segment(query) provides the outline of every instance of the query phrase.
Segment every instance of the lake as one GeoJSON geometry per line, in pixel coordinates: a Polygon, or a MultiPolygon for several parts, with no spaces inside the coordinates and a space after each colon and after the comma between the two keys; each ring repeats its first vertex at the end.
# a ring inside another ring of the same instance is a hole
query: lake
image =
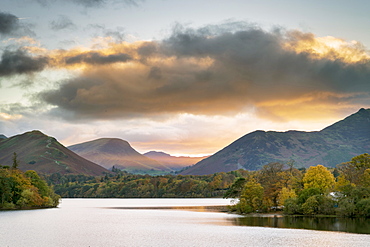
{"type": "Polygon", "coordinates": [[[324,231],[282,228],[277,227],[295,227],[286,223],[279,222],[280,217],[264,217],[271,221],[273,225],[266,222],[259,223],[266,227],[250,226],[250,224],[259,225],[255,222],[248,222],[252,217],[244,217],[232,214],[205,211],[201,209],[190,211],[189,206],[229,205],[230,200],[220,199],[64,199],[58,208],[20,211],[0,211],[0,246],[18,247],[67,246],[102,246],[106,247],[115,246],[337,246],[369,246],[370,240],[370,234],[359,234],[330,231],[324,231]]]}

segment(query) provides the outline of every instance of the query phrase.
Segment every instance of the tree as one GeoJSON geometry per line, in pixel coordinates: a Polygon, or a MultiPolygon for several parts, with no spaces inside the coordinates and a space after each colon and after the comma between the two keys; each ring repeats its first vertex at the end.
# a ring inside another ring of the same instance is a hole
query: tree
{"type": "Polygon", "coordinates": [[[357,185],[365,185],[365,186],[369,183],[368,179],[368,175],[366,171],[368,169],[370,169],[370,156],[368,153],[366,153],[359,155],[352,158],[350,162],[343,163],[337,166],[343,176],[345,177],[345,179],[357,185]]]}
{"type": "Polygon", "coordinates": [[[18,163],[17,159],[17,155],[15,151],[13,154],[13,162],[12,167],[13,169],[17,169],[19,164],[18,163]]]}
{"type": "Polygon", "coordinates": [[[47,196],[51,193],[51,189],[50,188],[47,184],[45,180],[41,179],[37,173],[33,170],[29,170],[25,172],[25,176],[30,179],[32,185],[36,187],[41,196],[47,196]]]}
{"type": "Polygon", "coordinates": [[[251,180],[245,184],[244,188],[241,194],[240,200],[237,206],[238,211],[240,211],[240,213],[248,213],[255,212],[261,209],[262,209],[262,205],[264,192],[264,188],[260,184],[253,180],[251,180]]]}
{"type": "Polygon", "coordinates": [[[361,216],[366,217],[370,217],[370,198],[364,198],[366,199],[361,199],[357,204],[356,206],[358,211],[358,214],[361,216]]]}
{"type": "Polygon", "coordinates": [[[240,177],[235,180],[235,181],[227,191],[224,195],[224,198],[240,198],[241,194],[242,191],[246,182],[246,179],[241,177],[240,177]]]}
{"type": "Polygon", "coordinates": [[[288,173],[284,172],[283,169],[284,164],[278,162],[274,162],[266,165],[262,168],[258,175],[258,182],[263,186],[264,190],[264,200],[267,207],[270,208],[273,206],[278,206],[278,196],[283,186],[283,182],[285,178],[288,173]]]}
{"type": "Polygon", "coordinates": [[[303,178],[304,187],[305,189],[312,188],[317,188],[322,192],[320,193],[325,193],[332,189],[335,183],[335,180],[333,174],[325,167],[321,165],[317,165],[316,167],[312,166],[308,169],[303,178]]]}
{"type": "Polygon", "coordinates": [[[288,199],[292,198],[296,198],[297,196],[294,190],[292,189],[288,189],[290,188],[283,187],[278,196],[278,205],[280,206],[284,205],[284,202],[288,199]]]}
{"type": "Polygon", "coordinates": [[[336,191],[340,191],[338,192],[345,190],[346,187],[351,186],[355,186],[355,185],[350,183],[350,181],[346,180],[344,175],[341,175],[337,177],[337,181],[336,181],[334,189],[336,191]]]}
{"type": "MultiPolygon", "coordinates": [[[[39,207],[56,207],[59,202],[59,196],[54,193],[52,189],[47,186],[46,182],[41,179],[36,172],[32,171],[28,171],[26,176],[21,170],[15,169],[8,169],[0,168],[0,208],[3,209],[26,208],[39,207]]],[[[16,161],[16,154],[15,159],[16,161]]]]}

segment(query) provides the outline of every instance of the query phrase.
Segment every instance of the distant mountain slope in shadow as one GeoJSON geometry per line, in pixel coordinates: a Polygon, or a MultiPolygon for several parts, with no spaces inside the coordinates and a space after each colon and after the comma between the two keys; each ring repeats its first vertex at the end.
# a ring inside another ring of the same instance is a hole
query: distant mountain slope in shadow
{"type": "Polygon", "coordinates": [[[183,169],[185,167],[191,166],[195,164],[201,160],[208,157],[209,156],[199,157],[195,157],[179,156],[181,157],[172,156],[169,154],[162,152],[155,151],[151,151],[149,152],[143,154],[143,155],[149,158],[156,160],[161,163],[172,169],[179,170],[183,169]]]}
{"type": "Polygon", "coordinates": [[[255,131],[244,136],[229,145],[208,158],[204,159],[188,169],[184,170],[181,175],[197,175],[212,174],[218,172],[226,172],[239,169],[256,170],[271,162],[280,162],[285,163],[290,160],[294,160],[297,167],[304,167],[315,166],[319,164],[329,167],[333,167],[340,163],[348,161],[353,157],[360,154],[370,152],[370,109],[360,109],[359,111],[338,122],[319,131],[314,132],[292,131],[283,132],[269,131],[255,131]]]}

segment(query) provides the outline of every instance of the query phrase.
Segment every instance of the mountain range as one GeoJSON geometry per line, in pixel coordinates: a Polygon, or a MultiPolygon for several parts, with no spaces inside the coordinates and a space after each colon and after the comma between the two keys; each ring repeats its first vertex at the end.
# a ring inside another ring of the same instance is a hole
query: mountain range
{"type": "Polygon", "coordinates": [[[109,171],[102,167],[94,163],[79,156],[62,145],[54,138],[46,135],[39,131],[31,131],[23,134],[4,139],[0,139],[0,165],[7,166],[12,166],[13,162],[13,154],[16,153],[19,166],[17,167],[23,171],[30,170],[34,170],[39,173],[45,173],[49,174],[53,173],[68,174],[103,175],[104,173],[109,171]]]}
{"type": "Polygon", "coordinates": [[[113,166],[118,169],[134,173],[152,173],[148,171],[157,172],[171,172],[172,169],[158,161],[145,156],[141,154],[131,147],[131,145],[126,141],[116,138],[102,138],[95,140],[86,142],[70,146],[68,148],[79,155],[100,165],[108,169],[112,169],[113,166]]]}
{"type": "Polygon", "coordinates": [[[362,109],[356,113],[319,131],[310,132],[298,131],[277,132],[275,131],[255,131],[242,137],[221,150],[180,173],[183,175],[199,175],[212,174],[218,172],[226,172],[239,169],[256,170],[271,162],[278,162],[285,163],[289,161],[294,161],[296,167],[304,167],[315,166],[319,164],[329,167],[333,167],[340,163],[348,161],[353,157],[360,154],[370,152],[370,109],[362,109]]]}
{"type": "Polygon", "coordinates": [[[308,132],[291,130],[286,132],[266,131],[258,130],[245,135],[208,158],[177,157],[161,152],[152,151],[142,155],[132,148],[128,142],[117,138],[103,138],[71,146],[66,148],[54,138],[37,131],[33,131],[7,138],[6,136],[0,134],[0,166],[12,166],[13,153],[16,152],[20,170],[34,170],[40,173],[83,174],[90,175],[101,175],[114,167],[134,173],[140,173],[158,175],[180,170],[187,166],[191,166],[182,171],[180,175],[197,175],[212,174],[218,172],[226,172],[239,169],[256,170],[271,162],[278,162],[285,163],[293,160],[296,167],[307,167],[319,164],[329,167],[333,167],[340,163],[348,161],[353,157],[360,154],[370,152],[370,109],[360,109],[359,111],[338,122],[319,131],[308,132]]]}

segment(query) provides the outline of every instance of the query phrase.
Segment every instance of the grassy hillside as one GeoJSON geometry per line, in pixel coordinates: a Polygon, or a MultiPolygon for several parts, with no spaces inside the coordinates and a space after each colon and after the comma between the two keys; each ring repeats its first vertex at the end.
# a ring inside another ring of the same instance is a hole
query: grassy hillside
{"type": "Polygon", "coordinates": [[[32,131],[5,139],[0,141],[0,164],[4,166],[6,165],[11,166],[12,164],[13,153],[16,153],[19,163],[19,169],[24,171],[29,170],[34,170],[39,173],[45,173],[49,174],[53,173],[70,174],[103,175],[102,174],[108,171],[102,167],[79,156],[68,149],[58,142],[55,138],[47,136],[39,131],[32,131]]]}

